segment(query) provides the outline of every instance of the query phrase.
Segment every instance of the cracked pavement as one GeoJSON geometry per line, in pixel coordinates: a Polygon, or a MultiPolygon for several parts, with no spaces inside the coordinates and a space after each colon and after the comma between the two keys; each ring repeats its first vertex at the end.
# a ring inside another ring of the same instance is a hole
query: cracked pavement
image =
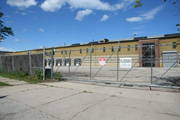
{"type": "Polygon", "coordinates": [[[159,91],[151,91],[148,89],[138,89],[122,88],[102,86],[98,85],[84,84],[76,82],[61,82],[51,83],[31,84],[21,81],[14,80],[6,78],[0,77],[0,81],[15,85],[14,86],[0,87],[0,120],[102,120],[118,120],[120,119],[127,120],[131,119],[136,120],[142,119],[151,120],[180,120],[180,93],[159,91]]]}

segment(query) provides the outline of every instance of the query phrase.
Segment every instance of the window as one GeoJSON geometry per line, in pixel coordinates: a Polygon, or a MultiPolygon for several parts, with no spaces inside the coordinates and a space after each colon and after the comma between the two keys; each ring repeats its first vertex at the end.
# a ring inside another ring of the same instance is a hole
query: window
{"type": "Polygon", "coordinates": [[[136,44],[135,46],[135,51],[139,50],[138,49],[138,46],[136,44]]]}
{"type": "Polygon", "coordinates": [[[173,42],[173,44],[172,48],[176,48],[177,44],[176,46],[176,42],[173,42]]]}
{"type": "Polygon", "coordinates": [[[119,46],[118,49],[118,51],[121,51],[121,46],[119,46]]]}
{"type": "Polygon", "coordinates": [[[45,58],[45,66],[47,66],[47,60],[45,58]]]}
{"type": "Polygon", "coordinates": [[[63,54],[63,51],[61,51],[61,54],[63,54]]]}
{"type": "Polygon", "coordinates": [[[92,48],[92,54],[94,52],[94,48],[92,48]]]}
{"type": "Polygon", "coordinates": [[[114,51],[114,47],[113,45],[111,51],[112,49],[112,53],[114,51]]]}
{"type": "Polygon", "coordinates": [[[69,50],[69,54],[71,54],[71,50],[69,50]]]}
{"type": "Polygon", "coordinates": [[[86,52],[87,54],[89,51],[87,47],[86,52]]]}
{"type": "Polygon", "coordinates": [[[67,50],[66,49],[65,54],[67,54],[67,50]]]}
{"type": "Polygon", "coordinates": [[[129,44],[127,50],[130,51],[130,46],[129,44]]]}
{"type": "Polygon", "coordinates": [[[104,53],[106,49],[104,48],[106,47],[103,47],[103,51],[104,53]]]}
{"type": "Polygon", "coordinates": [[[51,66],[51,59],[48,59],[48,66],[51,66]]]}
{"type": "Polygon", "coordinates": [[[71,59],[65,59],[64,66],[71,66],[71,59]]]}
{"type": "Polygon", "coordinates": [[[75,58],[74,61],[74,66],[81,66],[81,58],[75,58]]]}
{"type": "Polygon", "coordinates": [[[82,49],[80,49],[80,55],[82,53],[82,49]]]}
{"type": "Polygon", "coordinates": [[[62,66],[62,59],[56,59],[56,66],[62,66]]]}

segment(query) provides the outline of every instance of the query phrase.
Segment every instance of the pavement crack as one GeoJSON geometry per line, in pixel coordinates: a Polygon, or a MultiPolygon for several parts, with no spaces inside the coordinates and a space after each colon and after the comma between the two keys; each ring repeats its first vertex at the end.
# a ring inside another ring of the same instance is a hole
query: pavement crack
{"type": "MultiPolygon", "coordinates": [[[[46,105],[54,102],[68,98],[79,94],[83,92],[79,92],[74,94],[61,98],[48,102],[41,105],[40,106],[46,105]]],[[[39,107],[39,106],[38,105],[38,107],[39,107]]]]}
{"type": "Polygon", "coordinates": [[[81,111],[77,112],[71,119],[72,120],[77,116],[79,115],[77,114],[79,114],[86,111],[87,110],[97,105],[98,104],[103,102],[110,98],[112,98],[112,96],[109,97],[104,99],[86,108],[81,111]]]}

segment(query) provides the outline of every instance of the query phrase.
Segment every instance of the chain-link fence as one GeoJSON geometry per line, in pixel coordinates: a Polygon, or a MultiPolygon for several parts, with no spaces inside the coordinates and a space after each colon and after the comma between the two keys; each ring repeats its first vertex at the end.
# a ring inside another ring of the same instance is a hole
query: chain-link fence
{"type": "Polygon", "coordinates": [[[0,70],[3,72],[8,72],[10,73],[15,72],[19,72],[21,73],[25,71],[26,72],[30,75],[35,75],[36,70],[37,71],[41,71],[39,72],[43,73],[43,55],[42,53],[36,54],[31,54],[29,51],[28,54],[24,55],[6,55],[0,56],[0,70]]]}
{"type": "Polygon", "coordinates": [[[180,46],[177,44],[174,49],[166,51],[168,47],[175,47],[172,45],[166,45],[162,44],[160,45],[156,45],[149,43],[151,44],[144,44],[141,46],[134,46],[120,47],[122,46],[105,48],[105,47],[100,48],[96,48],[91,45],[90,49],[68,50],[58,51],[57,49],[54,54],[54,58],[51,54],[46,59],[47,63],[46,64],[46,68],[52,68],[54,75],[52,75],[53,78],[57,78],[61,77],[62,78],[75,80],[86,81],[90,81],[108,83],[113,83],[121,85],[127,85],[150,86],[159,86],[164,87],[162,86],[176,87],[180,86],[180,65],[179,61],[180,57],[180,54],[178,50],[180,46]],[[61,56],[63,52],[65,54],[62,56],[61,56]],[[82,54],[79,57],[78,54],[82,54]]]}

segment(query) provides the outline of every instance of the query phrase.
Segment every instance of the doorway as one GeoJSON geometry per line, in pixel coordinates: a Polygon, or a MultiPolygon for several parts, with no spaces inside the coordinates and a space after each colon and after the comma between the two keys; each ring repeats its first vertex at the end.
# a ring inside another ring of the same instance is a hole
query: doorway
{"type": "Polygon", "coordinates": [[[155,43],[144,43],[141,45],[145,46],[142,48],[142,56],[143,54],[142,59],[142,67],[151,67],[151,60],[152,62],[152,66],[155,67],[155,45],[154,47],[155,43]],[[151,47],[152,44],[154,46],[151,47]],[[151,49],[152,48],[152,51],[151,49]]]}

